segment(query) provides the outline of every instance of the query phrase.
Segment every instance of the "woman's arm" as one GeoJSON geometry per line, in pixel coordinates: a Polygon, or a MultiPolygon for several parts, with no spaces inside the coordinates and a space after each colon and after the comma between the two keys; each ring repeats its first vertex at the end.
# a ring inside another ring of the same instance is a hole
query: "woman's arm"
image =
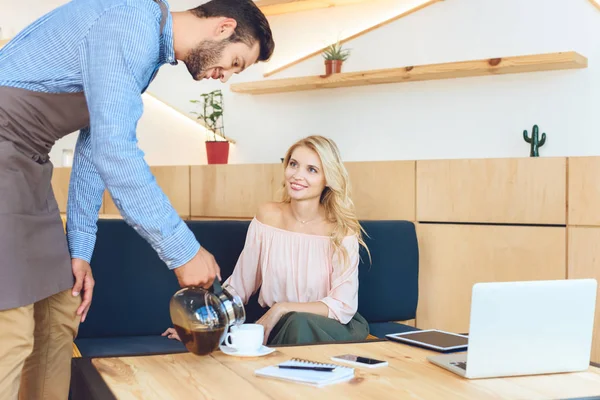
{"type": "Polygon", "coordinates": [[[297,312],[310,313],[320,315],[327,317],[329,312],[328,306],[321,302],[295,303],[281,302],[273,305],[256,323],[264,326],[264,337],[263,344],[266,345],[271,332],[275,326],[283,316],[290,312],[297,312]]]}
{"type": "Polygon", "coordinates": [[[272,308],[277,308],[277,312],[280,314],[280,317],[290,312],[296,312],[309,313],[323,316],[327,317],[329,314],[329,307],[324,303],[320,301],[314,301],[316,302],[300,303],[290,303],[288,302],[278,303],[272,308]]]}
{"type": "Polygon", "coordinates": [[[256,291],[260,287],[262,280],[261,269],[260,267],[261,237],[257,223],[253,220],[250,224],[245,241],[244,247],[235,266],[231,276],[226,280],[224,284],[229,284],[242,300],[243,304],[247,304],[248,300],[256,291]]]}
{"type": "Polygon", "coordinates": [[[359,243],[356,237],[344,239],[343,245],[346,249],[348,254],[348,265],[345,266],[341,264],[341,257],[334,257],[333,267],[332,286],[327,296],[319,301],[328,307],[327,316],[338,321],[343,324],[347,324],[354,316],[358,309],[358,298],[359,276],[358,266],[360,257],[359,254],[359,243]]]}

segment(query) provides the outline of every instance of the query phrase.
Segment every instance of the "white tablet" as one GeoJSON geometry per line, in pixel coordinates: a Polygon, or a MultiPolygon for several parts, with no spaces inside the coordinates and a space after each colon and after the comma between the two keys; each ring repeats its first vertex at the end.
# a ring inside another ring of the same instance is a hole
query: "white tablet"
{"type": "Polygon", "coordinates": [[[468,336],[435,329],[431,329],[427,330],[423,330],[392,334],[385,335],[391,340],[442,352],[449,351],[466,350],[468,346],[468,336]]]}

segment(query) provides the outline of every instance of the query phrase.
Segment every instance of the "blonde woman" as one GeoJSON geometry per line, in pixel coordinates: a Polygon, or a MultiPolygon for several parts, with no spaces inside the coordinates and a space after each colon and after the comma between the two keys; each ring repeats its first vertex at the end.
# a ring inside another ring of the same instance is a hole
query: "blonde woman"
{"type": "MultiPolygon", "coordinates": [[[[368,323],[358,312],[358,279],[359,245],[366,246],[362,240],[361,227],[355,215],[349,193],[349,179],[336,144],[331,140],[321,136],[310,136],[295,143],[288,151],[283,161],[285,166],[282,202],[262,205],[249,227],[244,248],[232,274],[226,282],[239,294],[244,303],[260,288],[259,304],[270,309],[257,322],[265,327],[265,345],[293,344],[366,339],[369,332],[368,323]]],[[[178,339],[174,330],[170,329],[163,334],[178,339]]]]}

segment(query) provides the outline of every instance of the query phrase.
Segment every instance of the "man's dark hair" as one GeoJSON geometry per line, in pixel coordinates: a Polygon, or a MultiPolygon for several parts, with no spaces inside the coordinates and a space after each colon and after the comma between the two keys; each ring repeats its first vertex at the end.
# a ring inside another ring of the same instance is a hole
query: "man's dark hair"
{"type": "Polygon", "coordinates": [[[232,42],[243,42],[250,46],[254,44],[255,40],[259,42],[259,54],[258,61],[268,61],[272,55],[274,48],[274,43],[271,30],[268,21],[265,16],[252,0],[212,0],[208,2],[190,10],[196,16],[201,18],[222,17],[236,19],[237,25],[235,31],[229,39],[232,42]]]}

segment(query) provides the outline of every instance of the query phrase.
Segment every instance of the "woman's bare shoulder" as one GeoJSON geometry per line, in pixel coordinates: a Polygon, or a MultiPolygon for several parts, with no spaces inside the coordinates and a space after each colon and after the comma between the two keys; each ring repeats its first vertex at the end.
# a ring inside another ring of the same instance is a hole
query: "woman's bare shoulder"
{"type": "Polygon", "coordinates": [[[284,211],[284,204],[277,202],[270,202],[260,205],[256,214],[256,218],[262,223],[273,226],[277,227],[281,225],[282,216],[284,211]]]}

